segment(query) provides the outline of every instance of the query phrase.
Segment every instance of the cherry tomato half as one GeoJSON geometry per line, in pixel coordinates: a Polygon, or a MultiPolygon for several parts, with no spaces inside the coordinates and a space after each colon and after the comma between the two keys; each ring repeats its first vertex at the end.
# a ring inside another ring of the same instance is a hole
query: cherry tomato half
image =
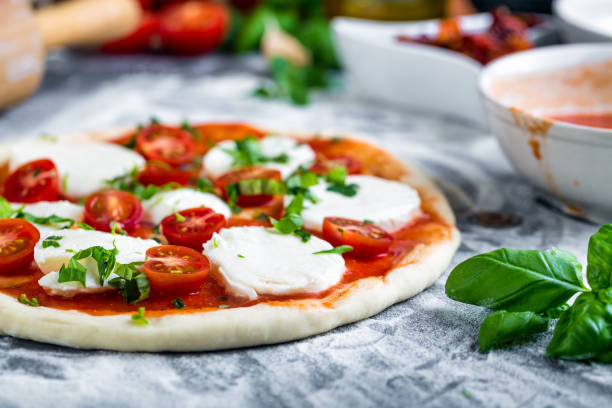
{"type": "MultiPolygon", "coordinates": [[[[265,179],[281,181],[282,177],[280,171],[259,166],[247,166],[233,169],[219,177],[216,181],[217,188],[220,188],[225,198],[227,199],[227,188],[229,185],[237,183],[244,180],[265,179]]],[[[237,200],[237,205],[243,207],[255,207],[263,205],[270,201],[273,197],[273,195],[267,194],[240,194],[237,200]]]]}
{"type": "Polygon", "coordinates": [[[349,245],[353,247],[353,251],[347,253],[351,256],[360,257],[372,257],[386,252],[392,243],[393,237],[387,232],[379,227],[369,223],[349,219],[334,217],[326,217],[323,223],[323,238],[335,246],[344,245],[349,245]]]}
{"type": "Polygon", "coordinates": [[[148,185],[150,184],[158,186],[164,185],[170,183],[176,183],[183,186],[188,184],[192,177],[192,173],[186,170],[182,170],[173,168],[167,164],[160,162],[148,162],[143,170],[139,173],[138,180],[141,184],[148,185]]]}
{"type": "Polygon", "coordinates": [[[241,123],[206,123],[202,124],[191,126],[200,134],[200,143],[198,143],[198,147],[199,153],[204,154],[213,146],[221,141],[230,140],[241,140],[250,136],[259,139],[263,138],[266,133],[263,131],[249,125],[241,123]]]}
{"type": "Polygon", "coordinates": [[[10,219],[0,219],[0,274],[25,272],[33,260],[34,248],[40,237],[40,233],[32,224],[25,220],[9,218],[10,219]]]}
{"type": "Polygon", "coordinates": [[[198,251],[202,251],[204,243],[210,239],[214,232],[218,231],[226,225],[226,218],[221,214],[215,213],[209,208],[200,207],[181,211],[176,214],[169,215],[162,220],[161,225],[161,231],[170,244],[186,246],[198,251]]]}
{"type": "Polygon", "coordinates": [[[207,257],[193,249],[181,246],[169,245],[162,245],[148,249],[146,253],[146,261],[141,269],[148,277],[152,291],[161,293],[176,294],[182,294],[194,292],[199,290],[206,279],[210,268],[210,264],[207,257]]]}
{"type": "Polygon", "coordinates": [[[103,52],[111,54],[130,54],[148,51],[154,36],[157,32],[158,20],[151,12],[144,12],[139,24],[135,30],[125,36],[103,44],[100,49],[103,52]]]}
{"type": "Polygon", "coordinates": [[[41,159],[26,163],[19,167],[9,175],[4,184],[3,195],[8,201],[26,203],[32,203],[42,201],[54,201],[58,199],[60,190],[59,183],[59,175],[54,163],[48,159],[41,159]]]}
{"type": "Polygon", "coordinates": [[[137,148],[147,159],[166,163],[172,166],[178,166],[189,163],[194,157],[194,149],[195,145],[192,136],[185,130],[175,127],[154,124],[142,129],[138,134],[136,140],[137,148]]]}
{"type": "Polygon", "coordinates": [[[130,193],[118,190],[96,193],[92,194],[87,197],[84,204],[84,214],[85,222],[97,229],[103,231],[111,231],[111,223],[115,222],[119,223],[122,229],[129,232],[135,228],[141,220],[143,216],[143,209],[141,203],[137,197],[130,193]]]}
{"type": "Polygon", "coordinates": [[[160,10],[159,31],[163,48],[171,53],[192,55],[208,52],[220,45],[229,27],[230,17],[227,7],[219,3],[193,0],[176,3],[172,3],[160,10]]]}
{"type": "Polygon", "coordinates": [[[349,156],[336,156],[327,158],[322,156],[317,159],[317,160],[309,170],[317,174],[327,174],[334,167],[339,165],[347,169],[347,174],[356,174],[360,173],[362,167],[360,162],[354,158],[349,156]]]}

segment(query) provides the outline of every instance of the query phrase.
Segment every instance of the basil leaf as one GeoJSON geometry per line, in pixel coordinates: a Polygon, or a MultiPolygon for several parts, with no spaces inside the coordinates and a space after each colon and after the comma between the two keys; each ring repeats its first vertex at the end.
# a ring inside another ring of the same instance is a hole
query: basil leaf
{"type": "Polygon", "coordinates": [[[550,319],[557,319],[570,307],[567,303],[562,305],[548,310],[540,314],[550,319]]]}
{"type": "Polygon", "coordinates": [[[349,197],[354,197],[357,193],[358,185],[356,184],[350,184],[346,185],[332,185],[328,186],[326,190],[329,191],[335,192],[342,195],[349,197]]]}
{"type": "Polygon", "coordinates": [[[547,331],[549,327],[549,319],[532,312],[518,312],[496,311],[488,316],[481,325],[478,335],[478,342],[481,350],[486,353],[493,347],[502,345],[506,343],[538,333],[547,331]]]}
{"type": "Polygon", "coordinates": [[[257,195],[261,194],[270,195],[277,195],[285,193],[285,187],[283,183],[276,180],[270,179],[246,179],[238,182],[238,191],[240,195],[257,195]]]}
{"type": "Polygon", "coordinates": [[[342,255],[342,254],[353,250],[353,247],[348,245],[341,245],[329,250],[324,250],[313,253],[314,254],[335,254],[342,255]]]}
{"type": "Polygon", "coordinates": [[[501,249],[472,257],[456,266],[451,272],[446,284],[446,294],[451,298],[458,301],[494,309],[504,309],[510,311],[524,311],[543,312],[563,304],[575,293],[588,291],[583,285],[580,265],[566,251],[552,250],[547,251],[501,249]]]}
{"type": "Polygon", "coordinates": [[[598,232],[591,236],[588,244],[587,263],[587,277],[589,284],[593,290],[605,289],[612,286],[612,224],[606,224],[601,227],[598,232]]]}
{"type": "Polygon", "coordinates": [[[553,336],[546,350],[547,355],[571,359],[586,359],[593,358],[603,353],[607,353],[612,350],[612,305],[600,301],[595,293],[586,293],[579,296],[571,307],[563,313],[555,328],[553,336]]]}
{"type": "Polygon", "coordinates": [[[16,299],[21,303],[29,306],[36,307],[40,306],[39,302],[38,302],[37,298],[28,299],[25,293],[23,293],[16,299]]]}
{"type": "Polygon", "coordinates": [[[612,363],[612,350],[605,352],[600,354],[595,357],[595,360],[601,363],[610,364],[612,363]]]}
{"type": "Polygon", "coordinates": [[[46,217],[39,217],[23,211],[19,209],[15,214],[15,218],[21,218],[33,223],[41,225],[53,225],[60,228],[65,229],[72,227],[76,222],[74,219],[60,217],[54,214],[50,216],[46,217]]]}
{"type": "Polygon", "coordinates": [[[327,175],[326,174],[326,179],[329,183],[342,185],[345,184],[345,180],[347,175],[347,171],[345,167],[338,165],[334,165],[327,175]]]}
{"type": "Polygon", "coordinates": [[[124,299],[129,303],[137,303],[147,298],[150,293],[150,284],[146,275],[138,270],[135,266],[142,264],[140,261],[136,263],[126,264],[118,264],[114,272],[119,276],[108,281],[109,284],[119,290],[124,299]]]}
{"type": "Polygon", "coordinates": [[[4,197],[0,197],[0,218],[8,218],[12,217],[15,212],[15,211],[11,205],[4,197]]]}
{"type": "Polygon", "coordinates": [[[175,308],[180,309],[184,308],[185,304],[182,298],[177,298],[173,300],[172,303],[175,308]]]}
{"type": "Polygon", "coordinates": [[[64,237],[62,236],[53,235],[51,236],[47,236],[42,242],[42,246],[43,248],[47,248],[51,246],[56,248],[60,247],[60,245],[58,241],[62,239],[64,237]]]}
{"type": "Polygon", "coordinates": [[[136,314],[132,314],[131,318],[134,323],[139,325],[144,326],[148,325],[148,320],[144,317],[145,312],[145,308],[144,307],[140,307],[139,306],[138,311],[136,314]]]}
{"type": "Polygon", "coordinates": [[[77,282],[81,283],[82,287],[86,287],[86,277],[87,269],[81,264],[73,257],[69,261],[67,267],[66,265],[62,265],[59,271],[58,282],[62,283],[65,282],[77,282]]]}

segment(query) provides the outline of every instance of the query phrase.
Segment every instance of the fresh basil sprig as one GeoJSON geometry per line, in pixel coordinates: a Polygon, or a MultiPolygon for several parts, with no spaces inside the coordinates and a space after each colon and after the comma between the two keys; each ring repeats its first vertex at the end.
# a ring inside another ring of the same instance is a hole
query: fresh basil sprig
{"type": "Polygon", "coordinates": [[[478,338],[481,349],[486,352],[494,347],[547,330],[549,320],[559,318],[552,339],[547,348],[546,355],[570,359],[592,359],[612,364],[612,224],[606,224],[590,238],[587,257],[587,280],[592,290],[584,287],[580,264],[571,252],[554,249],[544,251],[502,249],[475,256],[459,264],[451,273],[446,284],[446,294],[453,299],[498,310],[487,317],[481,326],[478,338]],[[565,304],[575,294],[579,295],[571,306],[565,304]]]}

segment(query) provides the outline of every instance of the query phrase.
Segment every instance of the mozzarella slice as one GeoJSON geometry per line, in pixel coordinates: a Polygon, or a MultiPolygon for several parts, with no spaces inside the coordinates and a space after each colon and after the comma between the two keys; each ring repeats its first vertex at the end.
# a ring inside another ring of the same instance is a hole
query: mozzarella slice
{"type": "MultiPolygon", "coordinates": [[[[43,249],[42,238],[34,248],[34,260],[45,275],[39,281],[39,285],[50,294],[70,297],[80,293],[94,293],[114,289],[109,285],[100,286],[96,263],[91,257],[80,261],[87,268],[86,281],[86,286],[82,287],[79,282],[58,282],[59,269],[68,262],[75,252],[94,246],[101,246],[107,249],[113,249],[113,242],[118,250],[117,262],[125,264],[133,262],[141,262],[145,260],[146,249],[159,245],[156,241],[112,234],[98,231],[76,229],[54,230],[53,235],[63,237],[55,241],[60,247],[49,246],[43,249]]],[[[113,272],[108,279],[118,277],[113,272]]]]}
{"type": "Polygon", "coordinates": [[[319,251],[333,249],[329,243],[313,236],[306,244],[295,235],[283,235],[272,229],[261,227],[234,227],[215,233],[210,241],[204,244],[204,253],[210,260],[212,274],[226,289],[231,295],[253,299],[262,294],[281,295],[322,291],[339,282],[346,269],[343,257],[336,254],[313,254],[319,251]]]}
{"type": "Polygon", "coordinates": [[[62,181],[60,185],[63,193],[70,197],[82,197],[97,191],[105,187],[105,181],[127,173],[135,167],[142,168],[146,161],[137,153],[124,147],[109,143],[56,142],[38,139],[29,139],[12,145],[10,152],[10,166],[12,170],[21,165],[30,161],[45,158],[52,160],[57,168],[62,181]]]}
{"type": "MultiPolygon", "coordinates": [[[[284,178],[288,177],[301,166],[308,166],[315,160],[315,155],[312,149],[306,144],[301,144],[292,138],[279,136],[270,136],[260,140],[261,151],[265,157],[276,157],[282,154],[286,154],[288,158],[287,162],[283,163],[275,162],[269,162],[261,165],[265,167],[279,170],[284,178]]],[[[203,158],[203,171],[211,178],[217,178],[232,169],[233,157],[223,150],[236,150],[236,145],[234,141],[225,141],[220,143],[210,150],[203,158]]]]}
{"type": "MultiPolygon", "coordinates": [[[[316,204],[305,199],[304,208],[301,214],[304,220],[304,228],[315,231],[321,231],[324,217],[342,217],[361,221],[370,220],[376,225],[388,231],[393,231],[403,226],[419,213],[421,202],[417,191],[406,184],[366,175],[355,175],[346,177],[346,184],[358,184],[357,195],[350,197],[326,189],[330,185],[324,182],[310,188],[311,193],[319,200],[316,204]]],[[[290,203],[291,197],[286,197],[286,204],[290,203]]]]}
{"type": "Polygon", "coordinates": [[[214,212],[222,214],[228,219],[231,215],[231,211],[228,205],[221,199],[214,194],[201,192],[193,189],[185,188],[180,189],[171,190],[155,194],[154,196],[142,203],[145,215],[145,219],[157,225],[167,216],[179,211],[192,208],[203,207],[211,208],[214,212]]]}

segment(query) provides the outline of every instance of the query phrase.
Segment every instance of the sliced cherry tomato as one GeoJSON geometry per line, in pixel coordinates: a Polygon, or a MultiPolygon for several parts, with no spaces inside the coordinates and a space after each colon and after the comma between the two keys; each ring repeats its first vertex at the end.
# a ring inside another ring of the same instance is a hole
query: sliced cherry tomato
{"type": "Polygon", "coordinates": [[[60,190],[59,183],[59,175],[54,163],[48,159],[41,159],[26,163],[18,168],[9,175],[4,184],[3,195],[8,201],[26,203],[32,203],[42,201],[54,201],[58,199],[60,190]]]}
{"type": "Polygon", "coordinates": [[[323,223],[323,238],[335,246],[344,245],[349,245],[353,247],[353,251],[349,252],[348,255],[358,257],[372,257],[386,252],[392,243],[393,237],[387,232],[379,227],[369,223],[344,218],[332,217],[326,217],[323,223]]]}
{"type": "Polygon", "coordinates": [[[210,239],[214,232],[218,231],[226,225],[226,218],[221,214],[215,213],[209,208],[200,207],[181,211],[176,214],[169,215],[162,220],[161,225],[161,231],[170,244],[186,246],[198,251],[202,251],[204,243],[210,239]]]}
{"type": "MultiPolygon", "coordinates": [[[[247,166],[233,169],[221,176],[216,181],[217,188],[220,188],[225,198],[227,199],[227,187],[240,181],[246,180],[265,179],[281,181],[282,177],[280,171],[259,166],[247,166]]],[[[270,194],[240,194],[237,200],[236,205],[243,207],[255,207],[263,205],[270,201],[274,196],[270,194]]]]}
{"type": "Polygon", "coordinates": [[[219,3],[194,0],[170,4],[160,10],[160,19],[159,30],[162,46],[166,50],[173,53],[190,55],[208,52],[220,45],[229,27],[230,15],[227,7],[219,3]]]}
{"type": "Polygon", "coordinates": [[[117,190],[97,193],[92,194],[87,197],[84,204],[84,214],[85,222],[99,230],[104,231],[111,231],[111,223],[115,222],[119,223],[122,229],[129,232],[135,228],[141,220],[143,216],[143,208],[138,198],[132,194],[124,191],[117,190]]]}
{"type": "Polygon", "coordinates": [[[194,144],[193,137],[185,130],[175,127],[153,124],[141,130],[137,136],[137,148],[147,159],[166,163],[172,166],[178,166],[189,163],[194,158],[194,144]]]}
{"type": "Polygon", "coordinates": [[[142,268],[143,272],[148,276],[152,291],[161,293],[176,294],[184,294],[198,291],[206,279],[210,268],[210,264],[207,257],[203,255],[199,252],[187,247],[171,245],[162,245],[148,249],[146,253],[146,261],[142,268]]]}
{"type": "Polygon", "coordinates": [[[346,168],[348,174],[356,174],[360,173],[362,167],[360,162],[354,158],[349,156],[338,156],[326,158],[321,155],[309,170],[317,174],[327,174],[334,167],[339,165],[346,168]]]}
{"type": "Polygon", "coordinates": [[[170,183],[176,183],[183,186],[188,184],[192,177],[192,173],[190,171],[177,169],[173,168],[167,164],[160,162],[148,162],[143,170],[139,173],[138,180],[141,184],[148,185],[150,184],[158,186],[164,185],[170,183]]]}
{"type": "Polygon", "coordinates": [[[25,272],[33,260],[34,248],[40,237],[40,233],[32,224],[25,220],[9,218],[10,219],[0,219],[0,274],[11,273],[25,272]]]}
{"type": "Polygon", "coordinates": [[[100,49],[103,52],[113,54],[130,54],[148,51],[150,47],[154,37],[157,33],[158,21],[157,17],[153,14],[149,12],[145,12],[142,17],[138,26],[134,31],[121,38],[103,44],[100,49]]]}

